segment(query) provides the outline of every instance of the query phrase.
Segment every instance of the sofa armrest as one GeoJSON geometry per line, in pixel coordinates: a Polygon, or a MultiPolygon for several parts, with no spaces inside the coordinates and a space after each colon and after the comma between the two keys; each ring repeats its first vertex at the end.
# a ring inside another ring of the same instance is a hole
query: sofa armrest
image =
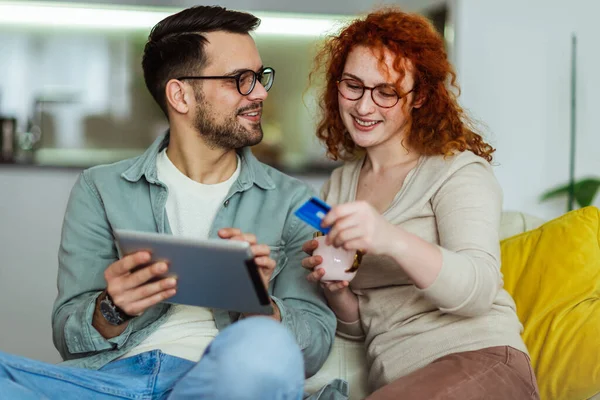
{"type": "Polygon", "coordinates": [[[514,211],[506,211],[502,213],[500,228],[500,240],[537,228],[546,221],[542,219],[522,212],[514,211]]]}

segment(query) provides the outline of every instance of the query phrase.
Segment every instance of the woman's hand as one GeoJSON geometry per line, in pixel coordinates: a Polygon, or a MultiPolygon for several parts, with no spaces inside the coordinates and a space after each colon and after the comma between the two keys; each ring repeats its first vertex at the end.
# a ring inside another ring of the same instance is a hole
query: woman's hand
{"type": "Polygon", "coordinates": [[[322,227],[332,227],[326,237],[326,243],[349,250],[359,250],[369,254],[390,254],[394,242],[398,232],[398,228],[387,221],[375,208],[365,201],[358,201],[334,206],[325,217],[322,222],[322,227]]]}

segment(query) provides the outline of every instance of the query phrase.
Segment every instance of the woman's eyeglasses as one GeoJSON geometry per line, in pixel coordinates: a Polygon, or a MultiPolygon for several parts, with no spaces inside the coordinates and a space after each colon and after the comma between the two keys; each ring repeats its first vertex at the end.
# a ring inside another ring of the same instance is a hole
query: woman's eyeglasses
{"type": "Polygon", "coordinates": [[[405,93],[401,97],[391,85],[387,84],[383,84],[372,87],[365,86],[359,81],[355,79],[345,78],[337,81],[338,90],[341,95],[348,100],[355,101],[360,99],[363,97],[365,90],[370,90],[372,99],[375,104],[383,108],[390,108],[395,106],[401,98],[406,96],[414,90],[414,88],[405,93]]]}

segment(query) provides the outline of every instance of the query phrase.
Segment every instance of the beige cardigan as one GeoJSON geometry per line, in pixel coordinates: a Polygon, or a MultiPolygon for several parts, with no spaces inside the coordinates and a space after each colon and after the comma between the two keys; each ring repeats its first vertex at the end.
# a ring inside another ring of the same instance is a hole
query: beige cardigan
{"type": "MultiPolygon", "coordinates": [[[[345,337],[365,341],[369,366],[369,382],[372,391],[441,357],[453,353],[505,345],[527,352],[520,335],[522,327],[516,314],[514,301],[504,289],[500,266],[499,227],[502,204],[502,192],[489,164],[482,158],[466,151],[457,155],[445,158],[441,156],[421,157],[417,165],[408,175],[389,208],[383,214],[386,220],[440,247],[443,257],[443,266],[434,283],[422,291],[413,285],[397,263],[387,256],[365,256],[361,267],[350,287],[359,299],[360,321],[349,323],[338,321],[338,333],[345,337]]],[[[355,201],[357,183],[363,158],[336,169],[322,190],[321,197],[331,205],[355,201]]]]}

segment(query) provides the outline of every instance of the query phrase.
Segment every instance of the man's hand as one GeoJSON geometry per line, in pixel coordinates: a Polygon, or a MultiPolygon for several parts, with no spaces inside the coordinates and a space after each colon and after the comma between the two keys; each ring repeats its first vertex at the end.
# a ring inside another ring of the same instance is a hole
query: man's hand
{"type": "Polygon", "coordinates": [[[257,264],[261,278],[266,289],[268,289],[270,280],[276,266],[276,262],[270,257],[270,249],[268,245],[262,244],[257,244],[257,240],[256,235],[244,233],[239,229],[235,228],[224,228],[217,231],[220,238],[232,240],[244,241],[250,244],[252,253],[253,253],[255,262],[257,264]]]}
{"type": "MultiPolygon", "coordinates": [[[[270,280],[276,266],[276,262],[270,256],[270,249],[268,245],[262,244],[257,244],[257,240],[256,236],[252,234],[244,233],[239,229],[235,228],[223,228],[218,231],[218,236],[224,239],[244,241],[250,244],[254,259],[266,290],[268,290],[270,280]]],[[[274,309],[274,313],[271,317],[281,322],[280,310],[271,298],[271,303],[274,309]]]]}
{"type": "MultiPolygon", "coordinates": [[[[176,292],[176,278],[163,276],[168,273],[168,265],[164,262],[158,262],[150,264],[151,256],[148,252],[138,252],[126,256],[110,265],[105,271],[104,275],[107,283],[107,292],[116,306],[131,316],[141,315],[145,310],[158,303],[173,296],[176,292]]],[[[111,338],[117,336],[125,330],[127,322],[117,326],[110,325],[101,314],[99,305],[104,296],[100,296],[96,304],[96,308],[93,319],[93,326],[106,338],[111,338]]]]}

